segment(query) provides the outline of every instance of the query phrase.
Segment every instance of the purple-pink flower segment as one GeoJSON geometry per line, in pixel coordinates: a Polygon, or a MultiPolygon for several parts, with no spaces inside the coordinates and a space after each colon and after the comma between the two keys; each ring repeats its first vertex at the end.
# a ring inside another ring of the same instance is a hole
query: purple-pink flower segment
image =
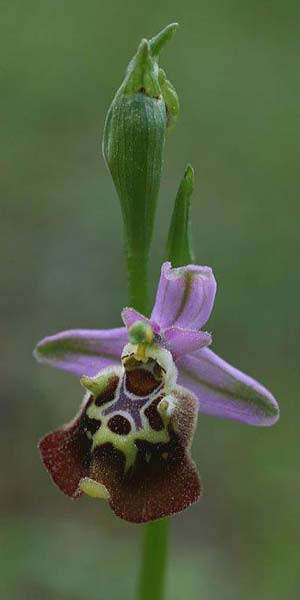
{"type": "Polygon", "coordinates": [[[200,481],[189,451],[195,426],[197,409],[204,413],[260,426],[272,425],[279,417],[278,404],[270,392],[254,379],[231,366],[208,348],[211,342],[211,335],[201,330],[211,314],[216,291],[216,283],[211,268],[193,265],[173,269],[169,262],[163,264],[155,302],[150,320],[130,307],[123,310],[122,317],[125,327],[102,330],[69,330],[45,338],[36,346],[35,355],[38,361],[77,375],[88,392],[78,415],[72,422],[44,437],[39,444],[42,458],[54,481],[67,496],[78,497],[84,492],[92,496],[106,498],[117,515],[130,521],[141,522],[162,517],[182,510],[197,500],[200,495],[200,481]],[[137,340],[130,334],[136,330],[137,340]],[[142,333],[137,332],[140,325],[142,333]]]}

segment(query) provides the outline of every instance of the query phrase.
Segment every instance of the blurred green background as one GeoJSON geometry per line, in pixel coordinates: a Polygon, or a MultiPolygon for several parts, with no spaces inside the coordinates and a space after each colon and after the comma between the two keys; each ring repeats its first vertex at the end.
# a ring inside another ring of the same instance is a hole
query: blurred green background
{"type": "Polygon", "coordinates": [[[127,301],[119,204],[101,155],[101,138],[106,110],[141,37],[150,37],[170,21],[179,21],[180,29],[162,56],[162,63],[179,94],[182,109],[178,127],[168,139],[151,268],[152,293],[156,286],[173,199],[186,162],[191,161],[197,174],[193,211],[194,244],[198,261],[213,267],[218,283],[217,301],[208,328],[214,332],[214,350],[270,387],[281,404],[282,416],[276,427],[262,430],[201,415],[193,450],[205,486],[202,502],[173,520],[167,600],[241,600],[291,600],[299,597],[299,405],[297,376],[299,325],[299,121],[300,117],[299,36],[300,5],[292,0],[267,2],[262,0],[194,0],[157,2],[77,0],[2,0],[1,5],[1,222],[0,243],[4,269],[1,274],[1,540],[0,595],[5,600],[133,599],[140,549],[141,526],[130,526],[114,517],[106,504],[85,498],[74,504],[56,490],[41,465],[36,447],[39,436],[73,417],[83,394],[76,378],[36,365],[30,355],[35,342],[46,334],[73,327],[107,327],[120,325],[120,311],[127,301]]]}

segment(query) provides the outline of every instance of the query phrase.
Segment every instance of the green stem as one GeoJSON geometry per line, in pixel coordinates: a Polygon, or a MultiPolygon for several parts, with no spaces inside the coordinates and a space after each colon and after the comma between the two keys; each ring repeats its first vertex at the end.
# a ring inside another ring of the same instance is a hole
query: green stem
{"type": "Polygon", "coordinates": [[[139,584],[138,595],[138,600],[163,600],[165,585],[165,578],[167,561],[168,539],[169,520],[165,518],[158,521],[151,522],[145,525],[144,534],[144,541],[142,561],[139,584]]]}
{"type": "Polygon", "coordinates": [[[128,295],[129,305],[143,314],[147,314],[148,304],[148,257],[136,252],[127,252],[127,263],[129,282],[129,290],[128,295]]]}

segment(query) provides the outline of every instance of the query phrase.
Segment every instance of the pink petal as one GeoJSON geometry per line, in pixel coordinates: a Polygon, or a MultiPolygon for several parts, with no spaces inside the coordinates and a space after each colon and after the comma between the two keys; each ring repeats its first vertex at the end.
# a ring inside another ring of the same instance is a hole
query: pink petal
{"type": "Polygon", "coordinates": [[[241,421],[253,425],[262,426],[271,425],[276,422],[279,417],[279,408],[277,402],[270,392],[255,380],[230,365],[206,347],[197,352],[181,359],[178,364],[179,374],[179,383],[194,392],[198,398],[200,411],[214,416],[241,421]]]}
{"type": "Polygon", "coordinates": [[[150,323],[149,319],[134,309],[129,307],[127,307],[122,310],[121,316],[125,326],[126,326],[128,330],[132,325],[138,321],[141,321],[146,323],[150,323]]]}
{"type": "Polygon", "coordinates": [[[205,324],[209,317],[213,306],[216,290],[216,282],[211,269],[208,267],[193,265],[171,269],[171,263],[166,262],[162,265],[160,281],[157,292],[155,304],[152,312],[151,319],[158,323],[162,329],[174,326],[191,329],[199,329],[205,324]]]}
{"type": "Polygon", "coordinates": [[[210,344],[212,340],[210,334],[206,332],[184,329],[176,327],[172,327],[164,330],[164,337],[168,344],[174,358],[177,360],[187,354],[189,354],[210,344]]]}
{"type": "Polygon", "coordinates": [[[127,330],[125,327],[105,330],[68,330],[45,338],[38,343],[34,352],[35,358],[40,362],[62,370],[68,371],[78,376],[85,375],[92,376],[107,366],[120,364],[120,357],[124,346],[128,341],[127,330]]]}

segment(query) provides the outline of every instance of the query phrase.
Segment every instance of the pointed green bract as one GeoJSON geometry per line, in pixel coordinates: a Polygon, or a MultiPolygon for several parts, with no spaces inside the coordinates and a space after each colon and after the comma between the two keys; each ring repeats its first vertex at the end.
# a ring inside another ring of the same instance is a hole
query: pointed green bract
{"type": "Polygon", "coordinates": [[[174,124],[178,111],[178,99],[175,91],[158,65],[159,53],[175,32],[177,25],[171,24],[150,40],[142,40],[135,55],[129,64],[123,83],[117,92],[109,109],[105,123],[103,141],[103,153],[114,182],[120,200],[124,226],[125,244],[129,275],[130,304],[142,312],[146,310],[147,267],[149,251],[152,237],[155,213],[160,184],[166,129],[174,124]]]}
{"type": "Polygon", "coordinates": [[[194,187],[194,171],[191,165],[187,165],[185,172],[180,184],[176,198],[170,225],[167,244],[166,258],[172,262],[173,267],[178,267],[184,265],[190,264],[194,262],[194,255],[192,250],[191,231],[191,218],[190,214],[191,204],[191,198],[194,187]]]}

